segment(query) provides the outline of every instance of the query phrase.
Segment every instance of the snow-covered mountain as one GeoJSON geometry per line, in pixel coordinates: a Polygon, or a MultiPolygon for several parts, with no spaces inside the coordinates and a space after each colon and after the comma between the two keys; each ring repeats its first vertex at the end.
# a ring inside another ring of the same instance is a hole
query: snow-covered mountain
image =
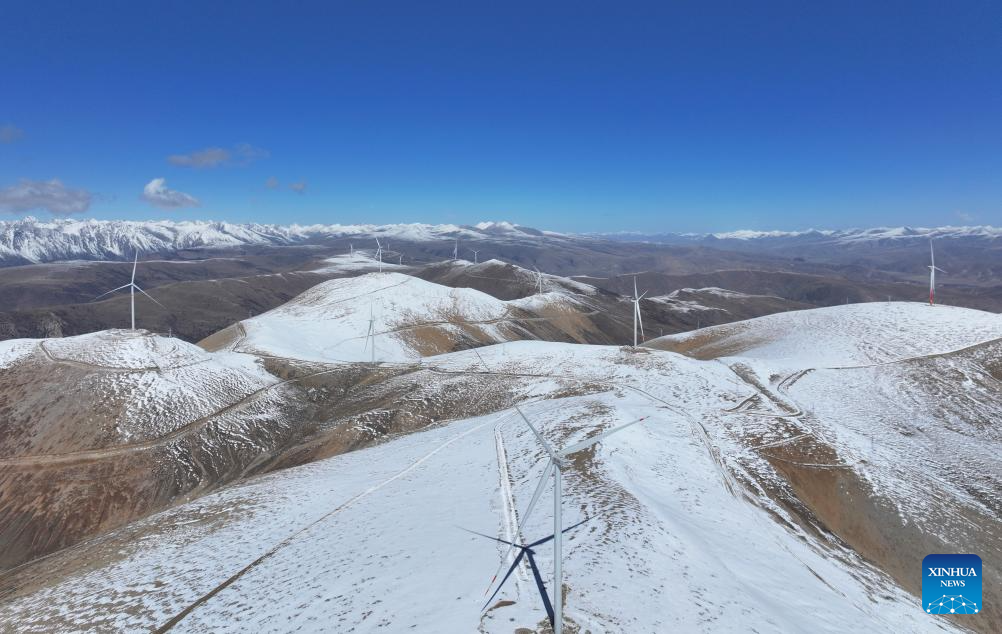
{"type": "Polygon", "coordinates": [[[317,285],[286,304],[264,314],[240,322],[236,339],[229,347],[233,350],[263,355],[327,362],[359,362],[371,359],[396,362],[415,361],[426,355],[449,351],[462,340],[473,346],[526,337],[510,333],[514,322],[529,315],[515,311],[505,302],[473,289],[453,289],[404,274],[386,272],[333,280],[317,285]]]}
{"type": "Polygon", "coordinates": [[[482,222],[472,226],[449,224],[410,224],[366,225],[321,224],[309,225],[240,224],[208,221],[125,221],[58,219],[43,221],[30,217],[21,220],[0,222],[0,263],[13,264],[82,259],[89,260],[126,260],[137,250],[149,253],[169,252],[187,248],[304,244],[313,241],[353,236],[389,238],[417,242],[454,239],[537,240],[542,237],[559,238],[561,234],[540,231],[506,222],[482,222]]]}
{"type": "Polygon", "coordinates": [[[590,234],[611,240],[657,242],[669,244],[700,243],[729,243],[733,242],[756,243],[816,243],[841,244],[883,242],[889,241],[896,242],[927,241],[931,239],[972,239],[993,241],[1002,239],[1002,227],[983,225],[979,226],[906,227],[853,228],[837,230],[811,229],[796,231],[770,230],[737,230],[725,232],[701,233],[643,232],[626,232],[590,234]]]}
{"type": "MultiPolygon", "coordinates": [[[[450,287],[407,274],[387,271],[331,280],[315,286],[280,307],[231,326],[201,342],[208,349],[223,349],[269,357],[331,363],[345,363],[370,361],[405,363],[455,350],[515,340],[536,339],[585,342],[592,341],[608,342],[600,326],[589,321],[600,312],[588,302],[588,292],[596,292],[592,286],[547,275],[545,292],[507,301],[472,288],[450,287]],[[587,293],[583,297],[560,286],[552,280],[562,280],[577,291],[587,293]]],[[[459,271],[492,272],[498,267],[491,263],[476,264],[461,261],[445,263],[444,267],[459,271]]],[[[371,259],[345,257],[346,266],[372,266],[371,259]]]]}

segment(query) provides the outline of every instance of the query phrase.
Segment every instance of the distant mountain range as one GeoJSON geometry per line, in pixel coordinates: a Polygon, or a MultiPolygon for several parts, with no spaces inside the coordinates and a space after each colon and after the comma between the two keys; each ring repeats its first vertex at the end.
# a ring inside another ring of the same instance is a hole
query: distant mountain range
{"type": "Polygon", "coordinates": [[[827,243],[894,242],[935,239],[978,239],[997,240],[1002,239],[1002,227],[984,226],[948,226],[931,228],[911,227],[896,227],[856,228],[840,230],[829,230],[809,229],[801,231],[772,231],[742,230],[712,233],[657,233],[625,232],[590,234],[602,238],[620,241],[636,241],[672,244],[700,242],[733,244],[738,243],[788,243],[795,242],[827,243]]]}
{"type": "Polygon", "coordinates": [[[22,220],[0,222],[0,264],[11,265],[71,260],[117,260],[130,259],[136,250],[148,253],[160,253],[198,248],[220,248],[257,245],[290,245],[352,237],[375,237],[415,242],[459,239],[503,241],[512,240],[534,240],[544,236],[559,238],[562,234],[541,231],[504,222],[484,222],[470,226],[449,224],[327,225],[307,225],[239,224],[209,221],[123,221],[59,219],[44,221],[29,217],[22,220]]]}
{"type": "Polygon", "coordinates": [[[386,239],[409,242],[429,242],[458,240],[518,244],[539,244],[540,240],[569,244],[599,241],[632,242],[671,246],[700,246],[732,251],[757,252],[791,258],[806,256],[823,261],[843,261],[847,252],[855,252],[860,247],[912,248],[931,239],[948,244],[973,244],[993,250],[1002,248],[1002,228],[990,226],[919,228],[908,227],[834,230],[774,231],[743,230],[719,233],[630,233],[572,234],[544,231],[507,222],[483,222],[473,225],[411,223],[407,224],[363,225],[321,224],[309,225],[241,224],[207,221],[129,221],[58,219],[44,221],[30,217],[20,220],[0,222],[0,266],[72,260],[128,260],[136,250],[146,253],[166,253],[189,249],[238,247],[257,245],[279,246],[329,242],[353,237],[386,239]]]}

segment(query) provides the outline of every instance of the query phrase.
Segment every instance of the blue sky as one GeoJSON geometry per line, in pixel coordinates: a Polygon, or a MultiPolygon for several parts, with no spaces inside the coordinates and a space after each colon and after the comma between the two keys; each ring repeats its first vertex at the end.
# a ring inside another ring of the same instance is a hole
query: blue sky
{"type": "Polygon", "coordinates": [[[1001,224],[1002,209],[1002,5],[997,2],[900,2],[864,3],[744,2],[404,3],[374,1],[311,3],[8,2],[0,22],[0,209],[5,217],[50,216],[44,208],[95,218],[207,218],[243,222],[471,222],[493,219],[564,231],[687,231],[891,225],[1001,224]]]}

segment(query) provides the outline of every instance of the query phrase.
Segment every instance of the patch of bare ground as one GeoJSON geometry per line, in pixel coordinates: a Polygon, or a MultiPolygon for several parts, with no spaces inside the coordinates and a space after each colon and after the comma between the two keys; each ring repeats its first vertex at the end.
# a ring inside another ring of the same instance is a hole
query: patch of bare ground
{"type": "Polygon", "coordinates": [[[242,337],[242,328],[238,322],[237,324],[232,324],[212,334],[198,342],[198,345],[208,352],[213,352],[225,349],[231,346],[242,337]]]}
{"type": "Polygon", "coordinates": [[[768,338],[740,330],[741,323],[723,326],[718,326],[690,332],[676,338],[661,338],[645,343],[647,347],[674,352],[699,360],[711,360],[723,357],[739,355],[747,350],[768,342],[768,338]]]}
{"type": "Polygon", "coordinates": [[[0,432],[0,459],[23,455],[101,448],[119,440],[115,422],[127,404],[121,396],[106,391],[106,376],[71,365],[50,363],[39,349],[16,366],[0,370],[0,432]]]}
{"type": "Polygon", "coordinates": [[[275,399],[262,399],[237,412],[230,412],[208,420],[205,425],[160,444],[153,443],[125,453],[97,453],[84,459],[43,463],[27,468],[18,465],[0,467],[0,567],[8,568],[56,551],[203,494],[251,474],[261,472],[265,462],[261,460],[296,440],[298,428],[288,423],[301,413],[297,404],[275,399]]]}
{"type": "MultiPolygon", "coordinates": [[[[604,334],[587,313],[582,312],[577,306],[555,302],[551,302],[540,307],[536,312],[539,316],[545,318],[550,325],[561,332],[571,341],[577,343],[593,343],[603,341],[604,334]]],[[[560,340],[546,337],[547,340],[555,341],[560,340]]]]}

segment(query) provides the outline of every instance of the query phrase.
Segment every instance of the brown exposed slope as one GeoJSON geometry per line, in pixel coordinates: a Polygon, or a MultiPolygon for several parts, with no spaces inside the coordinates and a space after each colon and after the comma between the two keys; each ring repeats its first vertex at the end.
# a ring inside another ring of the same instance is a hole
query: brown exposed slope
{"type": "MultiPolygon", "coordinates": [[[[301,292],[327,278],[313,273],[291,272],[244,277],[167,283],[147,291],[167,308],[162,308],[138,294],[136,299],[137,325],[151,331],[173,335],[189,341],[197,341],[250,314],[258,314],[282,304],[301,292]]],[[[127,293],[121,292],[115,296],[101,301],[4,312],[0,313],[0,339],[73,336],[110,327],[129,327],[129,298],[127,293]]],[[[91,298],[111,288],[122,285],[117,277],[94,294],[91,298]]],[[[143,281],[139,285],[149,289],[143,281]]]]}
{"type": "Polygon", "coordinates": [[[254,370],[254,357],[245,355],[214,356],[183,342],[139,332],[111,331],[61,340],[11,342],[6,364],[0,370],[0,414],[4,423],[0,437],[0,569],[15,566],[246,477],[363,447],[392,435],[416,430],[449,416],[480,414],[497,406],[497,387],[485,393],[472,388],[479,379],[431,373],[407,364],[384,366],[306,363],[291,359],[265,359],[265,369],[254,370]]]}

